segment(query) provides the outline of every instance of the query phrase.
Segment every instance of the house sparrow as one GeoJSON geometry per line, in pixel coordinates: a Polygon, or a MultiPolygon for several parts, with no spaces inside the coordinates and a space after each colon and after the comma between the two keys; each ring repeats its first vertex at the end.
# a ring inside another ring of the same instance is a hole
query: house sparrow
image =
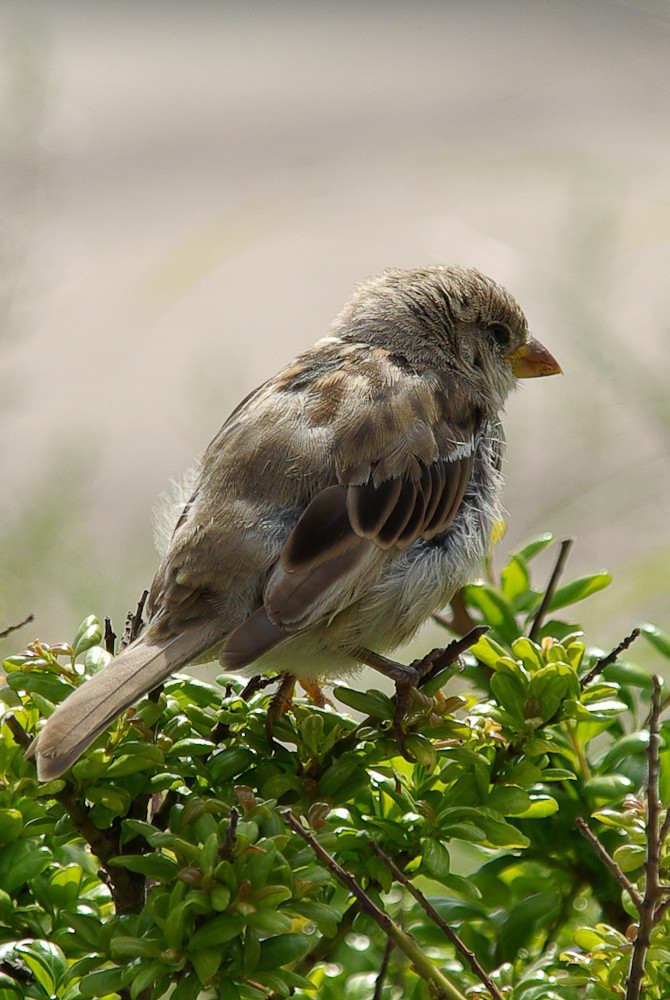
{"type": "Polygon", "coordinates": [[[183,510],[151,586],[146,632],[60,704],[30,748],[42,780],[59,776],[122,711],[172,673],[209,651],[232,672],[254,664],[254,672],[273,671],[309,679],[339,676],[367,662],[406,687],[418,678],[416,670],[382,656],[406,641],[474,575],[487,555],[494,524],[499,517],[504,436],[500,418],[503,406],[517,379],[559,373],[561,368],[547,350],[530,335],[523,312],[505,289],[473,269],[433,266],[409,270],[391,269],[359,286],[325,337],[245,398],[231,414],[203,456],[194,491],[183,510]]]}

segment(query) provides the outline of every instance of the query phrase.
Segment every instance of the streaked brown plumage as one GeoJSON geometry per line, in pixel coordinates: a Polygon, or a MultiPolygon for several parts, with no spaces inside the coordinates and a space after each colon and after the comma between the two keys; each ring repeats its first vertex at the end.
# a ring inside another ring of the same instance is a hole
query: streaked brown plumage
{"type": "Polygon", "coordinates": [[[180,516],[149,593],[150,624],[143,635],[61,704],[29,751],[36,756],[41,779],[60,774],[119,713],[177,669],[215,647],[227,669],[277,670],[308,678],[335,676],[402,644],[476,572],[486,554],[499,507],[504,437],[499,416],[516,379],[559,372],[555,359],[529,335],[523,312],[504,289],[472,269],[429,267],[407,271],[391,270],[361,285],[333,325],[332,331],[245,399],[230,416],[203,456],[194,492],[180,516]]]}

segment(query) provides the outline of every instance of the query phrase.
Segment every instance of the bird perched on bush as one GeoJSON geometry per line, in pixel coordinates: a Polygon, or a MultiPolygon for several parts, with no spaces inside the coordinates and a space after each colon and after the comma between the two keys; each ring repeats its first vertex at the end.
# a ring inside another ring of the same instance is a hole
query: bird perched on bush
{"type": "Polygon", "coordinates": [[[153,579],[148,602],[149,624],[143,634],[59,705],[30,749],[42,780],[61,774],[119,713],[178,669],[211,650],[230,671],[248,667],[311,679],[337,677],[367,662],[406,687],[421,677],[421,667],[399,664],[383,656],[408,640],[421,624],[477,572],[488,551],[493,526],[500,515],[503,406],[517,379],[560,372],[554,357],[530,335],[524,314],[506,289],[472,269],[432,266],[408,270],[389,270],[359,286],[329,333],[243,400],[227,420],[202,457],[195,487],[177,522],[170,544],[153,579]]]}

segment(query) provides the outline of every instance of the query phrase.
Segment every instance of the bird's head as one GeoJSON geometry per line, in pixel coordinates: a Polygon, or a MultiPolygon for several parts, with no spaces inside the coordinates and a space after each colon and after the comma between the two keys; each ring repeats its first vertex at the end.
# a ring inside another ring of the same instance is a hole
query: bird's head
{"type": "Polygon", "coordinates": [[[513,297],[502,286],[475,270],[460,267],[429,266],[410,270],[390,269],[360,285],[334,323],[334,333],[349,339],[370,342],[402,354],[409,362],[436,367],[446,366],[467,382],[492,411],[499,412],[518,379],[561,373],[560,366],[546,348],[530,334],[525,316],[513,297]]]}

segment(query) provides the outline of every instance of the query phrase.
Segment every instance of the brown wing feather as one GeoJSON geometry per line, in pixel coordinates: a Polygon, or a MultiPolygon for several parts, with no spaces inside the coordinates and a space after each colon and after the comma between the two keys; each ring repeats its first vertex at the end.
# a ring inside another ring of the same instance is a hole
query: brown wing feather
{"type": "Polygon", "coordinates": [[[452,522],[460,506],[471,475],[473,460],[473,455],[471,454],[455,462],[444,463],[444,485],[439,501],[430,518],[424,525],[422,532],[423,536],[429,539],[446,530],[452,522]]]}
{"type": "Polygon", "coordinates": [[[219,656],[222,664],[232,671],[241,669],[275,648],[290,637],[291,633],[270,621],[265,607],[261,606],[229,634],[219,656]]]}
{"type": "Polygon", "coordinates": [[[335,485],[322,490],[308,505],[286,540],[281,553],[281,563],[288,572],[299,572],[318,565],[344,552],[357,542],[358,538],[352,526],[347,510],[347,488],[341,485],[335,485]]]}
{"type": "Polygon", "coordinates": [[[324,597],[331,588],[336,588],[342,579],[348,577],[368,553],[373,544],[367,540],[358,538],[355,546],[334,556],[326,561],[300,572],[281,572],[276,574],[266,591],[264,603],[269,620],[291,631],[301,628],[311,611],[324,597]]]}
{"type": "MultiPolygon", "coordinates": [[[[243,666],[280,644],[292,635],[330,617],[358,598],[360,588],[369,585],[384,564],[382,553],[402,550],[421,537],[430,538],[447,529],[456,515],[471,476],[479,412],[445,372],[419,382],[410,374],[397,374],[378,353],[362,362],[352,355],[352,378],[369,377],[370,393],[366,401],[359,395],[355,427],[350,411],[340,410],[340,420],[331,423],[335,478],[312,499],[285,541],[279,561],[267,580],[262,606],[229,635],[221,659],[230,666],[243,666]],[[358,455],[357,461],[350,462],[351,451],[358,455]]],[[[332,383],[334,375],[324,382],[324,391],[332,383]]],[[[310,419],[309,399],[303,417],[310,419]]],[[[310,391],[319,396],[314,384],[310,391]]]]}
{"type": "Polygon", "coordinates": [[[377,486],[372,482],[362,485],[352,485],[347,488],[347,510],[350,522],[355,532],[362,537],[371,538],[375,537],[392,512],[399,498],[402,487],[402,480],[398,478],[393,480],[386,480],[377,486]]]}

